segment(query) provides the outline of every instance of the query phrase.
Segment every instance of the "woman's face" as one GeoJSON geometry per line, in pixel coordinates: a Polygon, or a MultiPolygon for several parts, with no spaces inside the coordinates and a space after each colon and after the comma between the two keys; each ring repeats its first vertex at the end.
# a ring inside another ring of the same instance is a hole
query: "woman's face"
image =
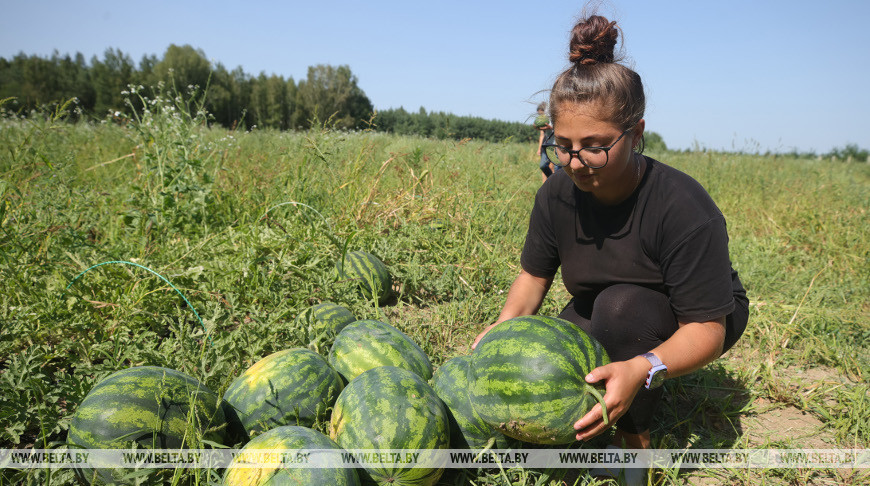
{"type": "MultiPolygon", "coordinates": [[[[606,166],[599,169],[592,169],[583,165],[577,156],[572,156],[569,164],[563,168],[580,190],[590,193],[603,204],[616,204],[627,198],[635,189],[639,181],[637,176],[640,159],[633,156],[633,148],[640,141],[644,128],[644,120],[641,120],[614,145],[615,141],[623,134],[624,129],[600,115],[603,111],[595,104],[564,104],[554,120],[554,131],[555,143],[571,150],[579,150],[585,147],[607,147],[613,145],[609,150],[606,166]]],[[[587,150],[580,153],[586,157],[587,150]]],[[[589,162],[593,162],[590,156],[589,162]]]]}

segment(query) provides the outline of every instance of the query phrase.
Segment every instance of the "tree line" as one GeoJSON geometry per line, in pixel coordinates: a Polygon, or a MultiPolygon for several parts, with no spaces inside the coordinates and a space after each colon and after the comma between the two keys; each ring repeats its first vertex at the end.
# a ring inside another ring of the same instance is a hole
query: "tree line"
{"type": "MultiPolygon", "coordinates": [[[[210,62],[201,49],[171,44],[160,59],[155,55],[144,55],[137,65],[130,56],[118,49],[108,48],[101,59],[94,55],[89,61],[80,53],[73,55],[55,53],[46,58],[22,53],[8,59],[0,57],[0,102],[6,101],[3,106],[24,116],[47,105],[75,98],[77,107],[71,118],[104,119],[108,114],[130,115],[133,108],[127,104],[130,86],[140,86],[147,92],[163,84],[184,93],[193,86],[204,92],[203,108],[210,114],[212,123],[231,129],[257,127],[284,130],[307,130],[314,124],[324,124],[341,129],[369,129],[398,134],[438,138],[528,142],[537,140],[537,132],[529,124],[426,111],[422,106],[416,113],[400,108],[376,111],[348,66],[317,65],[309,67],[305,79],[299,80],[262,72],[255,76],[244,72],[241,67],[230,70],[222,64],[210,62]]],[[[851,144],[824,154],[794,151],[781,155],[802,158],[868,161],[868,149],[851,144]]],[[[645,132],[645,148],[652,150],[667,150],[662,137],[654,132],[645,132]]]]}
{"type": "Polygon", "coordinates": [[[49,57],[19,54],[10,59],[0,58],[0,100],[14,98],[6,107],[25,115],[48,104],[76,98],[77,108],[74,118],[103,119],[108,115],[130,115],[137,101],[128,99],[131,85],[146,92],[162,85],[183,94],[195,87],[204,93],[204,108],[210,115],[212,123],[228,128],[268,128],[282,130],[305,130],[318,123],[341,129],[370,129],[404,135],[460,139],[470,138],[498,142],[509,140],[524,142],[538,139],[536,131],[528,124],[441,113],[427,113],[423,107],[416,113],[401,108],[376,111],[348,66],[317,65],[308,68],[306,77],[298,81],[278,75],[261,73],[255,76],[244,72],[240,66],[231,70],[220,63],[212,64],[202,51],[187,45],[169,45],[162,58],[147,54],[137,63],[119,49],[108,48],[101,59],[94,55],[89,61],[80,52],[73,56],[55,53],[49,57]]]}
{"type": "Polygon", "coordinates": [[[94,56],[88,62],[80,52],[73,56],[55,53],[49,58],[19,54],[10,59],[0,58],[0,99],[15,98],[18,110],[25,114],[46,104],[75,97],[81,116],[101,119],[111,113],[127,113],[132,109],[126,102],[130,86],[152,92],[161,84],[185,95],[193,86],[205,93],[204,109],[211,114],[213,122],[229,128],[258,126],[279,129],[309,128],[313,119],[331,119],[335,126],[346,129],[358,128],[374,112],[371,103],[359,86],[349,67],[320,65],[309,68],[306,79],[295,82],[292,78],[262,73],[256,76],[245,73],[240,67],[230,70],[221,64],[212,65],[203,52],[188,45],[182,46],[170,45],[162,58],[146,54],[137,65],[128,55],[117,49],[106,49],[102,60],[94,56]]]}

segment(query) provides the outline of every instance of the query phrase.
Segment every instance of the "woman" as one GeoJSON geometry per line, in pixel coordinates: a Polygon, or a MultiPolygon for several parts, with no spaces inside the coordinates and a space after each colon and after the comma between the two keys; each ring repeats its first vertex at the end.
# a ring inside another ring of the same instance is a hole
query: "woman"
{"type": "MultiPolygon", "coordinates": [[[[479,335],[473,346],[493,327],[510,318],[537,313],[560,265],[564,284],[573,297],[559,316],[579,326],[600,341],[614,362],[593,370],[586,378],[589,383],[604,382],[609,424],[616,424],[613,444],[620,447],[650,448],[650,420],[662,393],[661,380],[690,373],[717,359],[734,344],[746,327],[749,301],[735,271],[730,264],[725,219],[704,189],[689,176],[633,150],[643,143],[645,97],[639,75],[613,59],[618,33],[615,23],[594,15],[574,26],[570,47],[571,66],[558,77],[552,89],[549,106],[554,135],[544,149],[553,164],[563,166],[538,190],[521,259],[522,270],[512,285],[498,320],[479,335]]],[[[578,440],[587,440],[606,430],[599,405],[574,423],[578,440]]]]}
{"type": "Polygon", "coordinates": [[[534,125],[539,132],[538,146],[536,153],[540,160],[539,167],[542,173],[542,180],[545,182],[553,173],[553,169],[552,164],[544,152],[543,145],[552,135],[552,127],[546,114],[546,102],[541,102],[537,108],[537,116],[534,125]]]}

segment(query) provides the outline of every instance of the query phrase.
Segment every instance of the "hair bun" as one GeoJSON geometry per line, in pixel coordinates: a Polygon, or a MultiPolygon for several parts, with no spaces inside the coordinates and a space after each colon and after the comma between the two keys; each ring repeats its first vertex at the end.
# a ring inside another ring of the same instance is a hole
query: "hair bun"
{"type": "Polygon", "coordinates": [[[609,21],[603,17],[595,15],[578,22],[572,30],[569,52],[569,60],[573,63],[584,65],[590,65],[598,63],[611,63],[615,61],[614,51],[619,33],[615,22],[609,21]]]}

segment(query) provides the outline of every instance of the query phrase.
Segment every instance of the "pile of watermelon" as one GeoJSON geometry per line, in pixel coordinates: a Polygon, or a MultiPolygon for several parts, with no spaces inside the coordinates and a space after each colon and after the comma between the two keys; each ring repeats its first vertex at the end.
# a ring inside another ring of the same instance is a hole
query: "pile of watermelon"
{"type": "MultiPolygon", "coordinates": [[[[201,448],[217,445],[255,449],[367,449],[440,450],[450,448],[514,448],[525,442],[539,444],[566,444],[574,441],[572,424],[599,400],[601,394],[583,380],[588,371],[609,361],[599,343],[568,322],[553,318],[532,316],[511,319],[490,330],[471,355],[451,358],[434,371],[430,360],[422,348],[398,328],[379,320],[357,320],[347,308],[327,301],[302,311],[294,322],[309,346],[281,350],[265,357],[234,378],[221,397],[190,376],[167,368],[144,366],[118,371],[98,383],[82,402],[71,422],[68,442],[82,448],[201,448]]],[[[224,484],[329,484],[434,485],[442,475],[444,466],[436,461],[415,468],[366,463],[354,468],[249,467],[240,459],[225,470],[224,484]]],[[[370,298],[380,300],[390,285],[389,273],[385,279],[371,273],[361,281],[360,288],[370,298]]],[[[372,268],[368,256],[351,254],[336,268],[348,278],[372,268]]],[[[99,469],[80,471],[85,480],[114,483],[125,470],[99,469]]]]}

